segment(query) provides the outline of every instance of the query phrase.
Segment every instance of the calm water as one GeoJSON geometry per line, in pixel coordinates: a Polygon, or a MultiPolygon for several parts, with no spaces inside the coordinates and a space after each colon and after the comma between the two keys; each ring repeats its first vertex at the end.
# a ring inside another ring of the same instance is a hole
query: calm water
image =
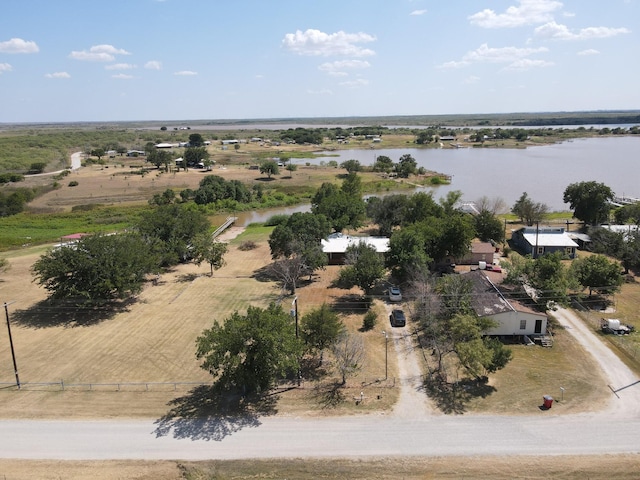
{"type": "MultiPolygon", "coordinates": [[[[510,208],[525,190],[534,201],[545,203],[554,211],[566,211],[569,206],[562,201],[564,189],[571,183],[594,180],[610,186],[617,195],[640,198],[640,137],[627,137],[580,139],[553,145],[516,149],[467,148],[442,150],[436,149],[421,150],[417,149],[350,150],[327,152],[339,156],[313,160],[299,159],[294,161],[301,164],[332,160],[340,162],[350,159],[357,159],[364,165],[372,165],[378,155],[387,155],[396,163],[405,152],[411,154],[419,165],[431,170],[452,175],[452,184],[424,190],[433,190],[437,199],[450,191],[457,190],[463,191],[465,201],[475,201],[484,195],[490,198],[501,197],[510,208]]],[[[297,206],[239,213],[238,225],[246,226],[250,223],[265,222],[274,214],[310,211],[310,205],[297,206]]]]}
{"type": "Polygon", "coordinates": [[[362,165],[372,165],[378,155],[386,155],[396,163],[403,154],[410,153],[421,167],[453,176],[451,185],[435,187],[435,196],[440,197],[453,190],[462,190],[465,201],[474,201],[483,196],[500,197],[511,207],[525,190],[534,201],[545,203],[554,211],[568,210],[568,205],[563,203],[563,192],[570,183],[594,180],[606,184],[618,195],[640,197],[640,136],[625,136],[574,140],[552,145],[531,147],[524,149],[464,148],[456,149],[410,149],[353,150],[329,152],[340,156],[323,159],[341,162],[350,159],[358,159],[362,165]]]}

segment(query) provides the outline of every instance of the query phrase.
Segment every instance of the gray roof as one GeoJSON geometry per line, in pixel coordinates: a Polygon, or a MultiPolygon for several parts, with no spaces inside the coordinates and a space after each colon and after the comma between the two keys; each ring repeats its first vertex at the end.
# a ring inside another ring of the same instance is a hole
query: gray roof
{"type": "Polygon", "coordinates": [[[472,283],[471,305],[477,315],[483,317],[516,310],[514,308],[500,292],[497,288],[489,279],[483,271],[479,270],[475,270],[465,274],[465,278],[469,279],[472,283]]]}

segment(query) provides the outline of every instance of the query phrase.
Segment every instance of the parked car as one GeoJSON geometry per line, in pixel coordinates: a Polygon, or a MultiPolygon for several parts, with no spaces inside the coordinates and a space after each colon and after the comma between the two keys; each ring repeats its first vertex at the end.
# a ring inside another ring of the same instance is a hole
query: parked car
{"type": "Polygon", "coordinates": [[[403,310],[397,309],[392,310],[392,311],[390,319],[392,328],[393,327],[402,327],[406,325],[406,318],[404,313],[403,310]]]}
{"type": "Polygon", "coordinates": [[[402,296],[400,288],[396,286],[391,286],[388,291],[389,299],[392,302],[399,302],[402,300],[402,296]]]}

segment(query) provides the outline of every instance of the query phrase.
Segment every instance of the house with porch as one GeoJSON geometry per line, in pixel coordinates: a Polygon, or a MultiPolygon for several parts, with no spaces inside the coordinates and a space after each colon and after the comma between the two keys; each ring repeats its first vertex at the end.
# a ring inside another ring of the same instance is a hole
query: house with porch
{"type": "Polygon", "coordinates": [[[572,259],[576,258],[579,245],[567,234],[564,227],[554,227],[526,226],[512,232],[511,240],[514,246],[525,255],[530,254],[534,259],[548,253],[560,252],[572,259]]]}
{"type": "Polygon", "coordinates": [[[484,333],[491,336],[506,336],[510,337],[525,336],[533,338],[546,336],[547,332],[548,319],[546,314],[536,311],[519,302],[507,299],[489,277],[491,272],[476,270],[462,275],[472,282],[472,294],[471,305],[475,313],[480,317],[490,318],[496,322],[496,326],[489,329],[484,333]]]}

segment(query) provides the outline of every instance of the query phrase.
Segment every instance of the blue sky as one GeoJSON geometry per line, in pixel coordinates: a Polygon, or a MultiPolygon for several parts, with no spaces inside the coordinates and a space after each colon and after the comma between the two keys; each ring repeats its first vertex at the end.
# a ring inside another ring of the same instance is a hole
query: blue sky
{"type": "Polygon", "coordinates": [[[0,19],[0,122],[171,120],[409,115],[639,109],[640,0],[345,0],[2,0],[0,19]]]}

